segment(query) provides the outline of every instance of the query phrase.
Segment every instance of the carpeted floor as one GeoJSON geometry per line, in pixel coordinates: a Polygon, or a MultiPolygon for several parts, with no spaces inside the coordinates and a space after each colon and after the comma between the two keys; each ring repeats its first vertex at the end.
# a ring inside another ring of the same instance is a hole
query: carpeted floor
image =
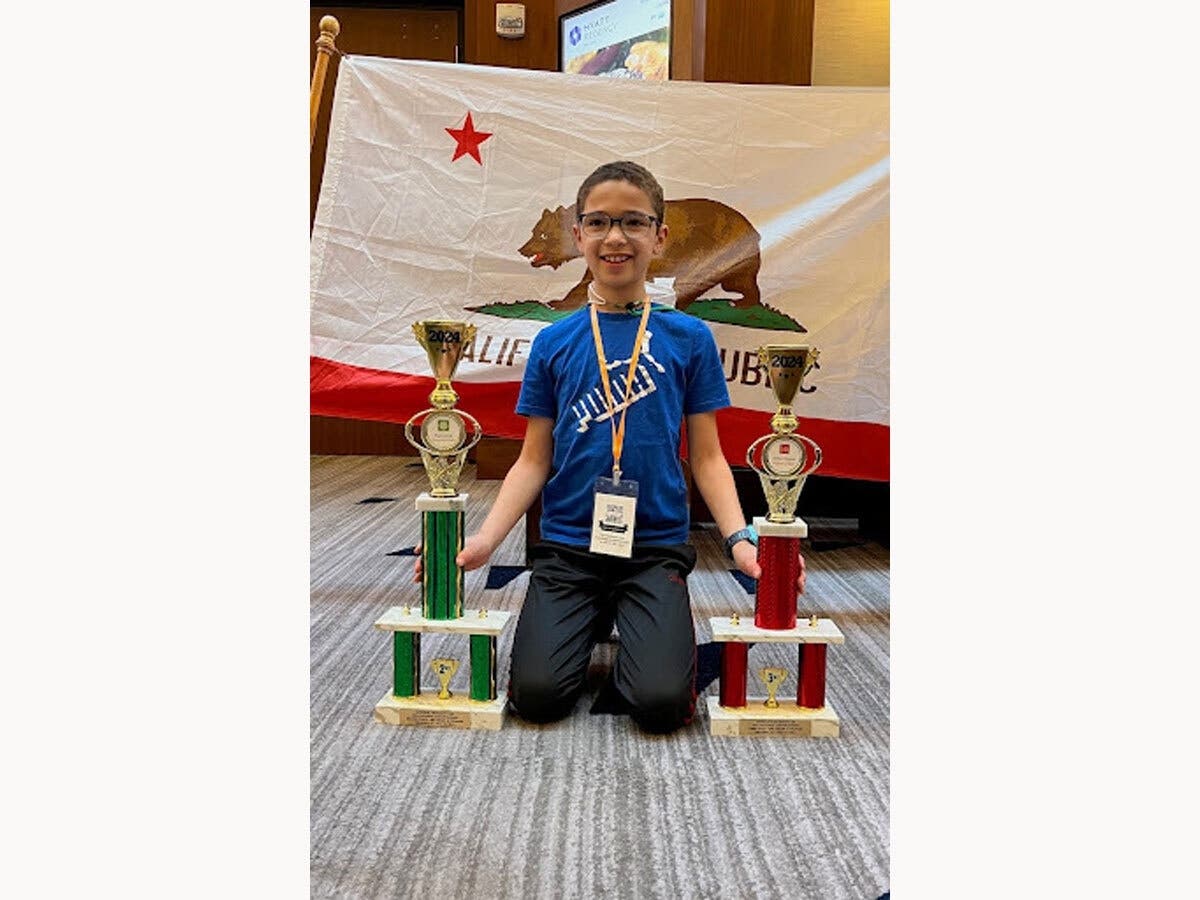
{"type": "MultiPolygon", "coordinates": [[[[409,553],[420,532],[413,498],[428,485],[419,462],[407,457],[314,457],[311,468],[311,880],[313,897],[560,898],[877,898],[889,888],[888,552],[876,544],[858,542],[852,521],[812,520],[805,552],[810,577],[800,611],[831,616],[847,638],[829,649],[827,695],[842,719],[840,738],[714,738],[702,702],[693,725],[667,738],[643,735],[626,717],[588,716],[592,694],[584,694],[573,716],[555,725],[531,726],[509,716],[500,732],[407,728],[374,723],[371,710],[391,684],[391,640],[371,625],[389,606],[420,603],[409,553]]],[[[709,616],[752,612],[754,600],[730,573],[711,526],[692,530],[700,561],[690,580],[699,643],[710,641],[709,616]]],[[[466,607],[519,611],[528,578],[524,573],[490,590],[488,568],[466,574],[466,607]]],[[[476,481],[469,466],[459,488],[470,495],[466,527],[474,531],[499,489],[499,481],[476,481]]],[[[774,664],[795,672],[794,646],[758,644],[750,652],[751,671],[774,664]]],[[[430,634],[422,637],[423,656],[465,656],[465,638],[430,634]]],[[[495,566],[521,566],[524,556],[524,530],[518,527],[492,558],[495,566]]],[[[514,620],[498,641],[498,688],[505,691],[514,620]]],[[[597,679],[616,651],[602,644],[592,659],[597,679]]],[[[451,690],[467,692],[465,665],[451,683],[451,690]]]]}

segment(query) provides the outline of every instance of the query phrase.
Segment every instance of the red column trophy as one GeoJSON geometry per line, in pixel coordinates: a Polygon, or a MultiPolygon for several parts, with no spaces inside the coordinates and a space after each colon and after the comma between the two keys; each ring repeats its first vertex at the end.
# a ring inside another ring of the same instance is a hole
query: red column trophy
{"type": "Polygon", "coordinates": [[[416,497],[416,509],[422,513],[422,603],[418,613],[407,606],[390,608],[374,625],[393,634],[394,663],[393,688],[375,705],[375,720],[389,724],[498,730],[502,724],[506,695],[496,690],[496,641],[512,614],[508,612],[463,609],[463,572],[454,561],[463,544],[465,510],[468,496],[456,490],[468,450],[481,439],[481,427],[472,416],[454,408],[458,398],[450,383],[465,347],[475,336],[475,326],[453,321],[423,321],[412,325],[417,338],[426,351],[437,382],[429,398],[434,407],[418,413],[405,424],[406,439],[419,450],[432,488],[416,497]],[[426,632],[467,634],[470,641],[470,691],[466,698],[452,694],[448,687],[459,666],[457,658],[434,658],[429,663],[439,682],[436,696],[422,695],[420,635],[426,632]]]}
{"type": "Polygon", "coordinates": [[[821,449],[810,438],[794,433],[799,423],[790,406],[805,377],[814,366],[820,352],[806,345],[768,345],[758,350],[760,366],[768,368],[770,386],[777,400],[777,411],[771,421],[772,433],[756,439],[748,449],[747,462],[759,475],[767,499],[768,516],[754,518],[753,524],[759,535],[758,561],[762,571],[758,584],[753,625],[742,623],[737,615],[710,618],[714,641],[723,643],[720,696],[707,698],[712,734],[725,735],[837,736],[840,728],[838,716],[825,699],[825,661],[827,644],[844,642],[844,637],[831,620],[813,615],[798,625],[797,614],[800,539],[807,536],[807,524],[794,513],[805,480],[821,463],[821,449]],[[757,672],[767,691],[767,697],[746,698],[748,643],[797,643],[799,676],[795,703],[777,700],[776,695],[788,676],[787,669],[766,666],[757,672]]]}

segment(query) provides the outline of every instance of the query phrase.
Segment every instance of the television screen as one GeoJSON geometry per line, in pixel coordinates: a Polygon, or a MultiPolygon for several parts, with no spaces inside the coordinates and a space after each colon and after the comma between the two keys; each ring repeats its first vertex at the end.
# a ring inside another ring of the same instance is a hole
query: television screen
{"type": "Polygon", "coordinates": [[[669,78],[669,57],[671,0],[604,0],[559,17],[560,72],[662,81],[669,78]]]}

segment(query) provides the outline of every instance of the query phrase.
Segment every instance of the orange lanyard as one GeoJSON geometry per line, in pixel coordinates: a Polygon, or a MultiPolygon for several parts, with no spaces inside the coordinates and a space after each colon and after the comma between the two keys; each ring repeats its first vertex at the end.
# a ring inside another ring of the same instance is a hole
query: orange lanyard
{"type": "Polygon", "coordinates": [[[619,485],[621,470],[619,466],[625,434],[626,416],[636,368],[647,326],[651,305],[648,296],[644,302],[643,310],[631,357],[619,427],[615,423],[615,406],[598,321],[598,314],[594,305],[590,307],[591,322],[599,368],[606,398],[610,424],[612,430],[613,482],[619,485]]]}

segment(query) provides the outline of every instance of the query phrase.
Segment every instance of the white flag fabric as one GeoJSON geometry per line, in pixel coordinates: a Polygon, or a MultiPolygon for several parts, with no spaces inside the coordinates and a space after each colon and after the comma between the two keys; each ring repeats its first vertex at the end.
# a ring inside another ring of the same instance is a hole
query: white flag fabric
{"type": "Polygon", "coordinates": [[[720,351],[733,407],[718,414],[726,457],[742,466],[749,441],[765,433],[776,403],[757,364],[757,348],[768,343],[808,343],[820,350],[819,363],[793,404],[801,429],[825,450],[821,473],[885,481],[888,477],[889,333],[889,95],[887,89],[840,89],[682,82],[652,83],[442,63],[344,56],[339,67],[323,183],[312,234],[311,297],[312,413],[401,423],[426,406],[433,383],[425,352],[413,337],[412,323],[431,318],[469,320],[478,331],[454,378],[460,407],[478,418],[488,434],[521,437],[525,424],[513,411],[531,340],[543,326],[579,307],[589,275],[569,235],[577,187],[599,164],[624,158],[645,165],[663,185],[670,231],[664,256],[649,272],[657,293],[673,294],[678,308],[709,323],[720,351]]]}

